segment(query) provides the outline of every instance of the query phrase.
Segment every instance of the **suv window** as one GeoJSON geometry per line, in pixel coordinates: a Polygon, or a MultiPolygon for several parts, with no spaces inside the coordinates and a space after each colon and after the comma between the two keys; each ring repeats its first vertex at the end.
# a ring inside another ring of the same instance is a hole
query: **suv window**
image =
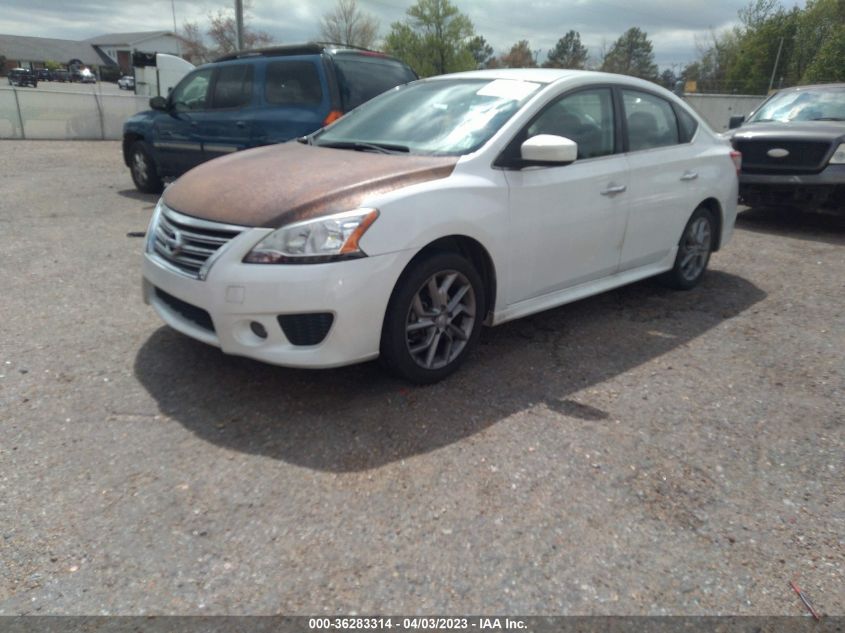
{"type": "Polygon", "coordinates": [[[645,92],[623,89],[623,99],[628,131],[629,151],[634,151],[679,144],[678,124],[674,111],[670,103],[662,98],[645,92]]]}
{"type": "Polygon", "coordinates": [[[276,105],[317,105],[322,102],[323,94],[319,73],[315,64],[307,61],[275,61],[267,64],[265,90],[265,99],[268,103],[276,105]]]}
{"type": "Polygon", "coordinates": [[[528,127],[528,138],[540,134],[551,134],[568,138],[578,143],[578,159],[608,155],[614,153],[614,127],[612,94],[609,88],[581,91],[568,95],[553,103],[528,127]]]}
{"type": "Polygon", "coordinates": [[[242,64],[220,67],[214,83],[212,105],[213,109],[228,109],[241,107],[249,104],[252,100],[253,82],[253,64],[242,64]]]}
{"type": "Polygon", "coordinates": [[[337,55],[333,59],[337,73],[340,93],[344,110],[347,111],[398,85],[418,79],[410,69],[400,63],[391,60],[374,57],[337,55]]]}
{"type": "Polygon", "coordinates": [[[197,71],[193,74],[187,76],[180,84],[176,86],[171,94],[171,102],[175,111],[200,110],[207,108],[207,102],[208,90],[212,73],[212,68],[197,71]]]}

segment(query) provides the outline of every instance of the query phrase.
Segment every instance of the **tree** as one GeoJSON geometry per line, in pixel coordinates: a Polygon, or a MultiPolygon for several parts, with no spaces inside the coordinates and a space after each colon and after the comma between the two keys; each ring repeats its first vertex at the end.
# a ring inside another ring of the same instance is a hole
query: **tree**
{"type": "Polygon", "coordinates": [[[660,75],[659,82],[663,87],[669,90],[673,90],[678,79],[672,69],[665,69],[660,75]]]}
{"type": "MultiPolygon", "coordinates": [[[[210,23],[207,33],[213,44],[215,56],[225,55],[238,50],[236,21],[233,10],[226,10],[220,9],[208,15],[210,23]]],[[[265,46],[273,42],[271,37],[267,32],[250,30],[244,22],[243,35],[244,50],[265,46]]],[[[247,12],[247,3],[244,3],[244,11],[247,12]]],[[[243,21],[246,22],[246,14],[243,21]]]]}
{"type": "Polygon", "coordinates": [[[407,63],[422,77],[439,74],[474,69],[477,63],[469,48],[469,41],[474,35],[474,28],[471,21],[447,0],[419,0],[407,10],[407,19],[403,22],[394,22],[385,40],[385,51],[407,63]]]}
{"type": "Polygon", "coordinates": [[[187,21],[183,23],[182,29],[180,34],[183,41],[182,49],[184,58],[196,65],[204,63],[210,60],[211,56],[209,51],[203,40],[203,35],[197,22],[191,22],[187,21]]]}
{"type": "Polygon", "coordinates": [[[601,67],[602,71],[628,75],[650,80],[657,80],[658,70],[654,61],[653,46],[646,33],[636,27],[632,27],[616,40],[604,57],[601,67]]]}
{"type": "Polygon", "coordinates": [[[802,78],[804,83],[845,82],[845,25],[840,24],[838,28],[828,37],[806,70],[802,78]]]}
{"type": "Polygon", "coordinates": [[[487,42],[483,36],[478,35],[469,40],[467,47],[475,60],[477,68],[486,68],[491,60],[494,56],[494,49],[487,42]]]}
{"type": "Polygon", "coordinates": [[[499,60],[500,66],[506,68],[536,68],[537,66],[534,56],[530,48],[528,40],[521,40],[512,46],[508,53],[502,56],[499,60]]]}
{"type": "Polygon", "coordinates": [[[320,32],[322,38],[330,42],[364,48],[372,48],[375,42],[379,27],[378,21],[371,15],[359,9],[356,0],[337,0],[335,7],[321,17],[320,32]]]}
{"type": "Polygon", "coordinates": [[[588,58],[588,49],[581,44],[580,34],[576,31],[570,30],[563,37],[559,39],[555,46],[548,54],[548,58],[543,67],[552,68],[584,69],[588,58]]]}

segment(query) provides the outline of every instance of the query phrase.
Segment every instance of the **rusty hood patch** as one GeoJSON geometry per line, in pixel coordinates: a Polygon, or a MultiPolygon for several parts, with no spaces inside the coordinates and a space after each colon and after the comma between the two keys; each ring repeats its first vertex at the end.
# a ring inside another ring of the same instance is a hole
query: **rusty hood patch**
{"type": "Polygon", "coordinates": [[[369,196],[418,183],[448,177],[452,172],[459,157],[431,157],[400,154],[392,155],[308,146],[293,142],[246,151],[207,162],[186,173],[166,189],[163,200],[167,206],[185,214],[214,221],[250,226],[277,228],[293,222],[356,208],[369,196]]]}

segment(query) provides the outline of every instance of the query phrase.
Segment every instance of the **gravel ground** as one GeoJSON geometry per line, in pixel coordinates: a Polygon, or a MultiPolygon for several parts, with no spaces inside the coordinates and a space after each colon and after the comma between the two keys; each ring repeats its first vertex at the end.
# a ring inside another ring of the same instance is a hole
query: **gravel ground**
{"type": "Polygon", "coordinates": [[[829,217],[797,217],[755,210],[741,214],[733,243],[712,259],[712,269],[698,290],[681,294],[644,282],[490,330],[470,362],[453,378],[432,387],[414,388],[383,375],[375,364],[322,372],[288,370],[228,356],[167,329],[140,300],[140,240],[126,233],[144,230],[156,198],[135,193],[116,142],[2,142],[0,146],[0,320],[0,560],[0,614],[331,613],[803,614],[787,582],[794,578],[823,613],[845,614],[845,507],[843,473],[845,220],[829,217]]]}

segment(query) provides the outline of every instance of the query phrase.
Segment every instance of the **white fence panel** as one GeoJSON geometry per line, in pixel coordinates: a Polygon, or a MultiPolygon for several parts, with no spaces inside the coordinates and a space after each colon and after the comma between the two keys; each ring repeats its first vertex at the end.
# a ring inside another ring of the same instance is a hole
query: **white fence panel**
{"type": "Polygon", "coordinates": [[[0,89],[0,138],[13,139],[18,139],[23,138],[17,101],[15,91],[8,89],[0,89]]]}

